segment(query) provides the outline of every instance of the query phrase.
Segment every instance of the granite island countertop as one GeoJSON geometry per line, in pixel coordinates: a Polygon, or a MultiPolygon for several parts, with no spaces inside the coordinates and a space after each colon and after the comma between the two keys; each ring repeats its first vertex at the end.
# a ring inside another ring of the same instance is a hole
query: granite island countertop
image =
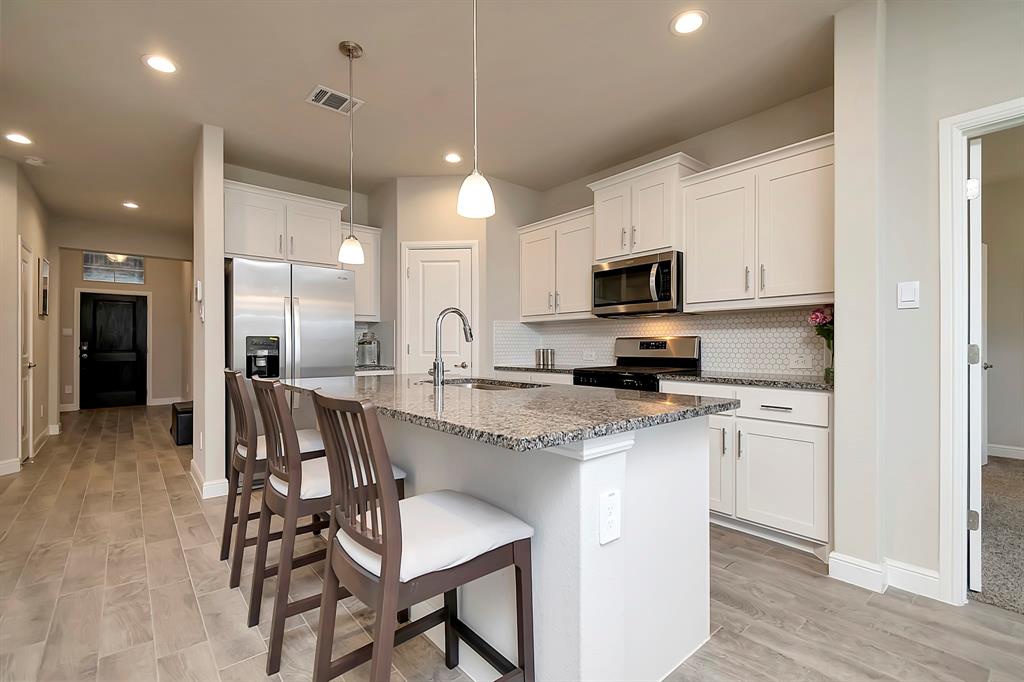
{"type": "MultiPolygon", "coordinates": [[[[480,390],[450,384],[466,378],[450,378],[437,397],[428,375],[395,375],[384,376],[305,378],[283,383],[294,391],[311,392],[318,389],[329,396],[372,401],[382,415],[442,432],[518,452],[530,451],[724,412],[739,408],[739,400],[576,386],[535,384],[530,388],[507,390],[480,390]]],[[[481,383],[508,384],[499,380],[477,379],[481,383]]]]}

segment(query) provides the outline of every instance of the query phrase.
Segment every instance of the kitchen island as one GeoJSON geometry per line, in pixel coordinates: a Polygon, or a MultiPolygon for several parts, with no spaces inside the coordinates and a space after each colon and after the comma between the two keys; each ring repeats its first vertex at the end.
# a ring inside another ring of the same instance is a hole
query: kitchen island
{"type": "MultiPolygon", "coordinates": [[[[513,513],[534,527],[533,550],[536,667],[538,680],[661,680],[707,640],[709,633],[708,452],[708,415],[738,408],[738,401],[611,389],[457,379],[437,391],[426,376],[300,378],[286,385],[295,391],[369,400],[377,406],[391,459],[408,472],[407,495],[447,488],[468,493],[513,513]]],[[[516,658],[513,572],[509,568],[465,586],[460,592],[460,617],[506,656],[516,658]]],[[[460,667],[476,681],[498,677],[469,647],[462,647],[460,667]]],[[[433,603],[413,608],[415,617],[437,606],[433,603]]]]}

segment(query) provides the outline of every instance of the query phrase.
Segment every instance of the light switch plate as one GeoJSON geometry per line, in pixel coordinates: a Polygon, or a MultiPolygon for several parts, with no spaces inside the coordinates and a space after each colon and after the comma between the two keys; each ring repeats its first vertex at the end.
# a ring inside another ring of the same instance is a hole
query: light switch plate
{"type": "Polygon", "coordinates": [[[898,283],[898,291],[897,299],[898,309],[915,309],[920,308],[920,281],[907,281],[898,283]]]}
{"type": "Polygon", "coordinates": [[[604,545],[621,538],[621,495],[619,490],[611,490],[601,494],[599,504],[599,544],[604,545]]]}

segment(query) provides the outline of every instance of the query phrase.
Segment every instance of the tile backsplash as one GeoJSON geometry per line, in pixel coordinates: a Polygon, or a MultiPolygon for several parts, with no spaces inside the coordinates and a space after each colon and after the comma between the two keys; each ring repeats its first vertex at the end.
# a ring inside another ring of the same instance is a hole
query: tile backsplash
{"type": "Polygon", "coordinates": [[[515,321],[494,321],[494,365],[533,365],[535,348],[555,348],[555,363],[582,366],[614,363],[613,345],[617,336],[695,335],[702,338],[702,367],[709,370],[760,373],[780,373],[804,375],[821,375],[824,370],[825,349],[823,340],[815,334],[806,320],[811,308],[767,311],[748,311],[654,318],[599,319],[526,324],[515,321]]]}

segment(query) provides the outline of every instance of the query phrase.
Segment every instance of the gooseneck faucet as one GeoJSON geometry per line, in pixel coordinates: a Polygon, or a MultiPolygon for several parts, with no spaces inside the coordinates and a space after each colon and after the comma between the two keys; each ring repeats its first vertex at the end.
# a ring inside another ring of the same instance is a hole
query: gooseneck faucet
{"type": "Polygon", "coordinates": [[[459,316],[461,320],[465,339],[468,343],[474,340],[473,332],[468,318],[462,310],[456,307],[449,307],[442,310],[437,317],[435,325],[435,358],[433,364],[433,382],[435,386],[441,386],[444,382],[444,363],[442,357],[442,342],[441,338],[442,326],[442,322],[447,315],[453,313],[459,316]]]}

